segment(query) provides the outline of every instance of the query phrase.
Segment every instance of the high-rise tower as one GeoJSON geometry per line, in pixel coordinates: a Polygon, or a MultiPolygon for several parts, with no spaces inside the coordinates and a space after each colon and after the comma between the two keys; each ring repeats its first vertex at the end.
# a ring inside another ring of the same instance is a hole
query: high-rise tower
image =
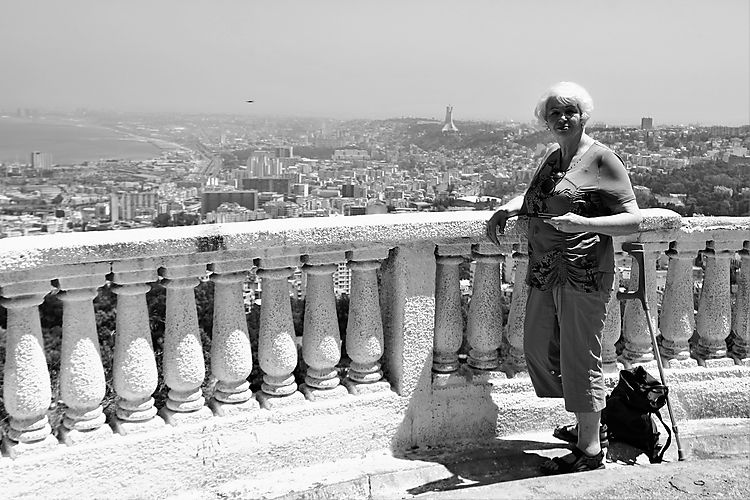
{"type": "Polygon", "coordinates": [[[442,133],[447,135],[448,134],[453,134],[458,133],[458,130],[454,123],[453,124],[452,113],[453,107],[449,105],[446,108],[446,113],[444,123],[442,129],[442,133]]]}

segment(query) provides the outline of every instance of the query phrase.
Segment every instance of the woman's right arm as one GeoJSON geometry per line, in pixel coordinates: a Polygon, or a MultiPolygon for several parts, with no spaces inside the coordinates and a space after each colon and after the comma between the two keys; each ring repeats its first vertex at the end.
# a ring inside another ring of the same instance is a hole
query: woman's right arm
{"type": "Polygon", "coordinates": [[[503,231],[508,218],[518,215],[522,208],[524,199],[524,195],[520,195],[501,206],[489,220],[487,224],[486,233],[488,238],[497,245],[499,245],[499,241],[497,237],[498,231],[502,234],[503,231]]]}

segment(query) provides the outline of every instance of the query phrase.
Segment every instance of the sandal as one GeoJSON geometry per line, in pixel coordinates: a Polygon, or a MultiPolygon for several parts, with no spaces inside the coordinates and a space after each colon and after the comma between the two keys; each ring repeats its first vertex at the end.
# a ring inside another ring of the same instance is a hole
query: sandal
{"type": "MultiPolygon", "coordinates": [[[[569,424],[556,427],[552,433],[553,437],[567,442],[572,444],[576,444],[578,440],[578,429],[577,424],[569,424]]],[[[608,430],[606,424],[601,424],[600,427],[599,434],[600,444],[603,449],[609,446],[608,435],[608,430]]]]}
{"type": "Polygon", "coordinates": [[[542,472],[548,475],[562,474],[569,473],[591,471],[605,468],[604,461],[604,455],[602,451],[595,455],[591,456],[587,455],[577,447],[573,447],[572,452],[576,459],[571,463],[566,462],[562,457],[556,457],[543,463],[541,467],[542,472]]]}

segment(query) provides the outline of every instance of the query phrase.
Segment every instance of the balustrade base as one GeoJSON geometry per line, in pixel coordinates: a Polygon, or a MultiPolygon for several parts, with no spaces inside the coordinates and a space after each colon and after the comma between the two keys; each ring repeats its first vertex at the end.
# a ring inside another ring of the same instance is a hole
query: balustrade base
{"type": "Polygon", "coordinates": [[[655,359],[652,353],[646,353],[638,356],[634,356],[630,357],[623,355],[618,356],[617,360],[618,364],[622,364],[624,369],[629,369],[637,365],[644,365],[650,363],[655,364],[655,359]]]}
{"type": "Polygon", "coordinates": [[[462,370],[449,373],[432,373],[432,385],[438,387],[447,387],[451,386],[464,385],[468,382],[466,370],[462,370]]]}
{"type": "Polygon", "coordinates": [[[314,388],[304,383],[300,385],[300,390],[304,396],[308,401],[329,400],[342,398],[350,395],[346,387],[339,385],[330,389],[324,389],[314,388]]]}
{"type": "Polygon", "coordinates": [[[262,392],[256,394],[257,399],[262,408],[269,409],[285,408],[286,407],[299,405],[303,404],[306,400],[304,396],[301,392],[296,391],[286,396],[278,396],[272,395],[262,392]]]}
{"type": "Polygon", "coordinates": [[[513,356],[506,359],[501,362],[498,370],[504,372],[508,378],[514,378],[516,374],[521,373],[527,372],[527,367],[524,359],[513,356]]]}
{"type": "Polygon", "coordinates": [[[139,421],[126,421],[114,416],[110,422],[110,425],[116,434],[126,436],[124,435],[138,434],[150,432],[167,427],[165,422],[161,416],[157,415],[147,420],[139,421]]]}
{"type": "Polygon", "coordinates": [[[158,415],[162,417],[167,424],[174,426],[196,423],[207,420],[213,417],[213,413],[208,406],[202,406],[201,408],[195,411],[187,412],[177,412],[168,408],[164,407],[159,410],[158,415]]]}
{"type": "Polygon", "coordinates": [[[445,388],[457,386],[476,385],[480,385],[489,383],[490,379],[496,376],[496,372],[485,370],[477,369],[462,363],[458,371],[448,374],[444,374],[432,373],[432,383],[433,387],[445,388]]]}
{"type": "Polygon", "coordinates": [[[113,435],[113,429],[107,425],[103,425],[97,428],[89,430],[83,430],[69,429],[63,426],[60,427],[59,434],[59,440],[68,446],[72,446],[87,443],[93,443],[110,439],[113,435]]]}
{"type": "Polygon", "coordinates": [[[733,359],[729,357],[723,357],[719,358],[705,359],[697,358],[696,360],[698,365],[702,367],[709,368],[717,368],[734,367],[735,363],[733,359]]]}
{"type": "Polygon", "coordinates": [[[664,368],[677,369],[691,368],[695,368],[699,366],[697,360],[691,358],[689,359],[666,359],[662,357],[662,363],[664,368]]]}
{"type": "Polygon", "coordinates": [[[214,414],[220,417],[237,415],[256,411],[260,409],[260,404],[253,396],[249,399],[240,403],[228,403],[219,401],[213,398],[209,400],[208,405],[214,414]]]}
{"type": "Polygon", "coordinates": [[[359,395],[390,391],[392,390],[390,384],[385,380],[369,383],[360,383],[345,377],[342,381],[342,385],[348,390],[349,394],[355,395],[359,395]]]}
{"type": "Polygon", "coordinates": [[[493,371],[481,368],[474,367],[467,364],[458,371],[464,372],[468,382],[472,384],[484,384],[489,382],[493,375],[493,371]]]}
{"type": "Polygon", "coordinates": [[[746,341],[734,332],[732,332],[728,338],[726,343],[727,343],[728,356],[734,358],[737,364],[741,364],[741,361],[750,357],[750,346],[747,341],[746,341]]]}
{"type": "Polygon", "coordinates": [[[623,364],[618,362],[611,362],[609,363],[603,363],[602,366],[603,373],[608,374],[616,374],[625,367],[623,364]]]}
{"type": "Polygon", "coordinates": [[[3,455],[13,459],[26,455],[41,454],[52,450],[60,446],[60,443],[56,437],[50,434],[46,438],[36,442],[28,443],[17,442],[12,440],[8,436],[4,436],[0,445],[0,449],[3,455]]]}

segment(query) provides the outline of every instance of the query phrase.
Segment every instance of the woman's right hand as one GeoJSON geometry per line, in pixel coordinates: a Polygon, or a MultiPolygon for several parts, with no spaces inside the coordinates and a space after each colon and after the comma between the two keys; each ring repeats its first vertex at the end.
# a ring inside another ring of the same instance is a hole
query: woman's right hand
{"type": "Polygon", "coordinates": [[[499,245],[498,233],[503,235],[506,224],[507,220],[510,216],[509,210],[501,209],[494,213],[487,223],[486,230],[486,235],[494,244],[499,245]]]}

